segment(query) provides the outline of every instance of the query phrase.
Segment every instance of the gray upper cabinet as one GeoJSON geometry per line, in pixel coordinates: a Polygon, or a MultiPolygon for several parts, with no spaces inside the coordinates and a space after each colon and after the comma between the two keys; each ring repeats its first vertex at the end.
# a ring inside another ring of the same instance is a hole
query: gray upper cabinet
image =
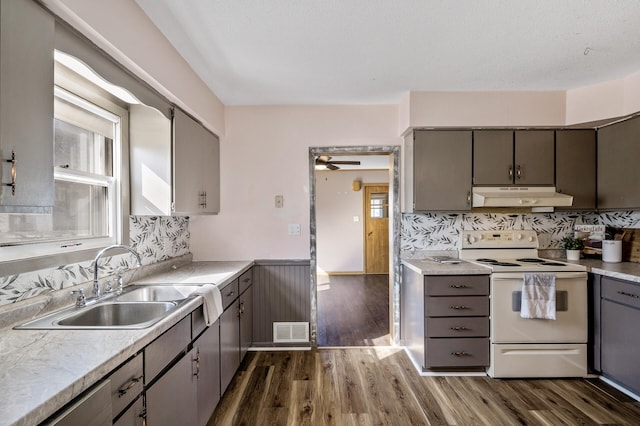
{"type": "Polygon", "coordinates": [[[474,132],[473,152],[474,156],[473,164],[474,168],[473,177],[473,183],[478,186],[507,185],[540,186],[553,186],[555,182],[555,172],[554,131],[549,130],[479,130],[474,132]]]}
{"type": "Polygon", "coordinates": [[[173,194],[175,214],[218,214],[220,205],[219,198],[220,177],[219,172],[219,142],[218,138],[180,110],[176,108],[173,123],[173,138],[174,142],[173,153],[174,179],[173,194]]]}
{"type": "Polygon", "coordinates": [[[54,75],[53,68],[54,18],[34,1],[30,0],[0,1],[0,161],[1,180],[0,193],[0,212],[25,211],[24,207],[51,207],[53,203],[53,99],[54,75]],[[11,158],[15,151],[15,163],[8,162],[11,158]],[[15,193],[10,185],[15,178],[15,193]]]}
{"type": "Polygon", "coordinates": [[[514,159],[513,154],[513,130],[479,130],[473,132],[473,181],[474,185],[511,185],[513,182],[513,163],[514,159]]]}
{"type": "Polygon", "coordinates": [[[592,210],[596,208],[596,132],[590,129],[556,130],[556,191],[573,196],[573,207],[561,209],[584,210],[592,210]]]}
{"type": "Polygon", "coordinates": [[[598,166],[597,185],[597,192],[598,196],[597,205],[598,209],[633,209],[640,208],[640,167],[638,167],[638,158],[640,158],[640,116],[607,126],[598,130],[597,139],[597,162],[598,166]]]}
{"type": "Polygon", "coordinates": [[[130,138],[131,214],[136,215],[195,215],[218,214],[220,205],[219,198],[220,185],[219,162],[219,141],[217,137],[179,109],[175,109],[173,121],[169,120],[157,109],[142,105],[130,105],[130,138]]]}
{"type": "Polygon", "coordinates": [[[472,132],[468,130],[419,130],[414,132],[413,161],[413,207],[415,211],[470,211],[472,156],[472,132]]]}

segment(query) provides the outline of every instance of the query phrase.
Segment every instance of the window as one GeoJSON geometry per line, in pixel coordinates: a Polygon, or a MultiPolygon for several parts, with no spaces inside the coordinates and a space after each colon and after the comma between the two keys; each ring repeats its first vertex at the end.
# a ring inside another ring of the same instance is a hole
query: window
{"type": "Polygon", "coordinates": [[[53,132],[54,154],[54,181],[55,203],[50,214],[12,214],[0,215],[0,246],[15,246],[16,258],[21,257],[19,251],[34,253],[34,245],[40,247],[35,249],[40,255],[70,247],[87,248],[102,246],[119,241],[121,209],[119,183],[121,156],[121,117],[56,86],[54,90],[54,115],[53,132]]]}
{"type": "Polygon", "coordinates": [[[371,193],[370,198],[370,204],[369,208],[370,212],[370,218],[375,219],[388,217],[388,193],[371,193]]]}

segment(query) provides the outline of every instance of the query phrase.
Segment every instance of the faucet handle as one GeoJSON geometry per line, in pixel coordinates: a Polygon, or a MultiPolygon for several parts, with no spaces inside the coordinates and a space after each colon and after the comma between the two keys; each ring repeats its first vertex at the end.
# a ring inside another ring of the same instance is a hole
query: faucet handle
{"type": "Polygon", "coordinates": [[[86,298],[84,294],[84,290],[82,289],[76,289],[78,290],[73,290],[69,293],[73,296],[77,295],[75,306],[78,307],[82,307],[86,306],[86,298]]]}

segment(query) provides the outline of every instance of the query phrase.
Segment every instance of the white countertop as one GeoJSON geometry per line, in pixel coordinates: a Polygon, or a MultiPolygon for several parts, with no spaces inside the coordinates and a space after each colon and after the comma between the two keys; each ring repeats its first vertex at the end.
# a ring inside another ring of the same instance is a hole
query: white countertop
{"type": "Polygon", "coordinates": [[[594,259],[581,259],[580,261],[570,262],[568,263],[578,263],[587,267],[588,272],[605,276],[626,280],[638,283],[640,283],[640,263],[626,262],[612,263],[594,259]]]}
{"type": "MultiPolygon", "coordinates": [[[[0,329],[0,418],[0,425],[34,425],[44,420],[125,361],[202,304],[201,296],[187,302],[166,318],[149,328],[138,330],[14,330],[10,328],[0,329]]],[[[152,283],[197,284],[212,283],[224,286],[250,268],[253,261],[235,262],[195,262],[168,272],[150,276],[135,283],[152,283]]]]}
{"type": "Polygon", "coordinates": [[[460,263],[439,263],[429,259],[430,258],[415,258],[413,259],[403,259],[402,264],[414,271],[423,275],[477,275],[490,274],[492,269],[465,261],[460,261],[460,263]]]}

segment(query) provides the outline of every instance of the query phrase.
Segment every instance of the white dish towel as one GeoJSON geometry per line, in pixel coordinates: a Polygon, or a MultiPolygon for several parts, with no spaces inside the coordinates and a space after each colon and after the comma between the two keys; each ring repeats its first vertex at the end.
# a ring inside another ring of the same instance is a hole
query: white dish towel
{"type": "Polygon", "coordinates": [[[204,318],[207,326],[212,325],[219,317],[223,313],[223,308],[220,289],[216,286],[211,284],[204,284],[190,294],[196,296],[202,296],[204,300],[203,304],[204,318]]]}
{"type": "Polygon", "coordinates": [[[545,319],[556,320],[556,280],[554,274],[536,273],[525,273],[523,281],[522,290],[520,317],[528,319],[545,319]]]}

